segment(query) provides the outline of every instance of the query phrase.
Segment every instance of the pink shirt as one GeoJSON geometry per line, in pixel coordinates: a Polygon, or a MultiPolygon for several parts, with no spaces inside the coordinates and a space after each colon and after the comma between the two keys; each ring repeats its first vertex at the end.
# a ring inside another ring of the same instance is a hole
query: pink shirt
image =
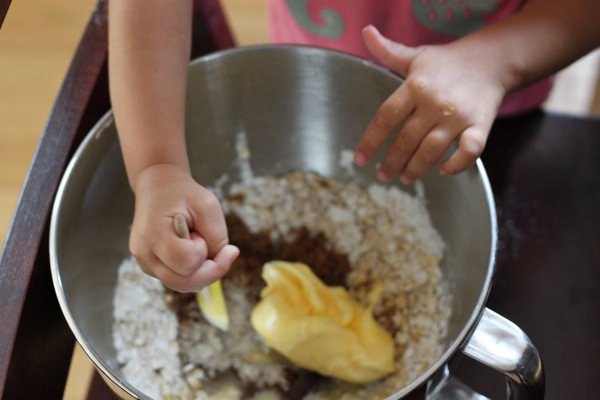
{"type": "MultiPolygon", "coordinates": [[[[335,49],[351,53],[365,58],[372,59],[362,40],[362,29],[369,24],[376,26],[382,34],[394,41],[411,46],[446,43],[511,15],[518,11],[525,0],[329,0],[269,0],[269,25],[272,38],[275,43],[307,44],[335,49]]],[[[546,99],[551,88],[551,79],[547,79],[507,96],[500,110],[499,115],[512,115],[528,111],[537,107],[546,99]]]]}

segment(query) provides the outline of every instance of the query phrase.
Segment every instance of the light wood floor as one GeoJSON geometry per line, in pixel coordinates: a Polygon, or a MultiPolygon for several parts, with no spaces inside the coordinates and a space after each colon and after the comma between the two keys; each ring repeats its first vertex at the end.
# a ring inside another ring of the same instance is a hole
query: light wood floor
{"type": "MultiPolygon", "coordinates": [[[[56,0],[50,1],[14,0],[0,33],[0,242],[4,242],[19,194],[38,140],[75,49],[94,6],[96,0],[56,0]]],[[[596,51],[560,74],[554,91],[546,106],[550,110],[582,115],[595,114],[600,116],[600,82],[598,78],[600,67],[600,53],[596,51]]],[[[239,45],[267,42],[265,0],[221,0],[239,45]]],[[[84,398],[93,366],[77,346],[64,398],[76,400],[84,398]]]]}

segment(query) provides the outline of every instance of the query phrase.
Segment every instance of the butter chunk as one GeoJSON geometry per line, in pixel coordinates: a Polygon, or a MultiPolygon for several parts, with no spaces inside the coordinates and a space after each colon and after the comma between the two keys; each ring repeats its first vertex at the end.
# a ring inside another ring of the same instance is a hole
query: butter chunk
{"type": "Polygon", "coordinates": [[[352,383],[364,384],[376,380],[394,372],[394,343],[392,337],[373,319],[371,307],[361,307],[343,287],[330,287],[324,284],[306,264],[280,261],[272,261],[264,265],[262,275],[267,285],[261,292],[261,300],[252,311],[251,320],[253,327],[262,337],[266,345],[282,354],[297,366],[352,383]]]}

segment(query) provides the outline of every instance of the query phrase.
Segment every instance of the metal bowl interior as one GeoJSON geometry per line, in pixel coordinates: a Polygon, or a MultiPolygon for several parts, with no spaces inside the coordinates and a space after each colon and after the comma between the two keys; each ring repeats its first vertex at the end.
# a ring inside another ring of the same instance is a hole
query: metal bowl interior
{"type": "MultiPolygon", "coordinates": [[[[229,178],[225,186],[240,179],[236,141],[240,134],[246,136],[252,170],[257,175],[276,175],[295,170],[309,170],[343,181],[353,181],[365,186],[375,180],[375,166],[359,168],[351,175],[339,162],[341,151],[353,149],[377,108],[403,82],[399,77],[372,63],[335,51],[299,46],[274,46],[268,45],[227,50],[194,61],[190,66],[187,105],[187,141],[194,176],[201,184],[210,186],[226,173],[229,178]]],[[[53,280],[63,312],[79,343],[98,368],[125,394],[138,398],[147,398],[128,382],[119,367],[112,341],[112,320],[113,298],[118,266],[129,254],[127,246],[129,230],[133,214],[134,199],[128,184],[112,114],[108,113],[90,132],[74,156],[62,180],[52,214],[50,249],[53,280]]],[[[447,349],[442,358],[417,380],[390,398],[399,398],[423,383],[454,354],[471,331],[480,315],[489,291],[494,259],[496,231],[493,197],[482,164],[478,163],[467,172],[454,177],[441,177],[431,172],[423,180],[430,213],[434,224],[449,246],[442,266],[453,293],[452,315],[447,349]]]]}

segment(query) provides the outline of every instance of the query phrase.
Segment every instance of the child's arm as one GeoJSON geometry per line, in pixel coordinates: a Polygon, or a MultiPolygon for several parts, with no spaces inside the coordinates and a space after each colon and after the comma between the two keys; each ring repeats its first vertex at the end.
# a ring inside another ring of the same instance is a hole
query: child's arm
{"type": "Polygon", "coordinates": [[[379,178],[385,181],[397,176],[406,184],[422,176],[437,164],[453,141],[458,141],[458,149],[438,167],[441,174],[454,174],[469,168],[482,153],[492,124],[502,100],[505,95],[558,71],[600,44],[600,25],[597,20],[600,0],[579,0],[567,2],[560,0],[530,0],[513,16],[445,45],[411,48],[386,40],[372,27],[367,27],[363,34],[367,47],[382,63],[406,78],[405,82],[379,109],[358,145],[355,160],[360,166],[368,163],[396,127],[403,125],[379,169],[379,178]]]}
{"type": "Polygon", "coordinates": [[[129,181],[136,197],[135,214],[129,244],[130,249],[145,272],[158,278],[167,286],[180,291],[197,291],[225,274],[238,253],[237,248],[228,244],[228,236],[223,214],[218,201],[210,192],[197,184],[191,177],[184,136],[185,122],[185,94],[190,53],[192,2],[188,0],[169,1],[159,0],[110,1],[109,10],[109,67],[111,100],[129,181]],[[178,238],[173,228],[173,219],[176,214],[184,215],[192,232],[192,241],[178,238]]]}

